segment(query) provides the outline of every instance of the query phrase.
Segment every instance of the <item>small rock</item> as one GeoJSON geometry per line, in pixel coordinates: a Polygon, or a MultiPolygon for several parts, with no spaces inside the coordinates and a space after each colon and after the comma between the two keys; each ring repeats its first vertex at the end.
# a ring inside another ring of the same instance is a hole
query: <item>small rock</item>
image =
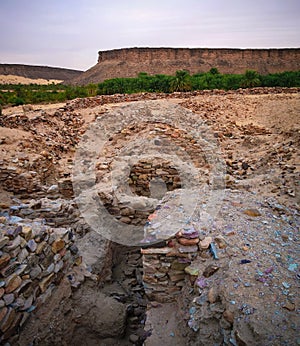
{"type": "Polygon", "coordinates": [[[233,312],[229,311],[230,310],[225,310],[223,313],[223,317],[224,317],[226,321],[230,322],[232,325],[234,321],[234,316],[233,312]]]}
{"type": "Polygon", "coordinates": [[[63,239],[59,239],[54,241],[51,248],[53,252],[53,253],[57,254],[56,253],[63,249],[65,245],[65,241],[63,239]]]}
{"type": "Polygon", "coordinates": [[[193,253],[198,251],[198,246],[194,245],[195,246],[182,246],[178,248],[180,249],[178,249],[180,253],[193,253]]]}
{"type": "Polygon", "coordinates": [[[205,237],[204,239],[199,242],[199,245],[201,249],[208,249],[210,245],[213,240],[212,237],[208,236],[210,237],[205,237]]]}
{"type": "Polygon", "coordinates": [[[0,322],[3,320],[8,310],[8,308],[6,307],[2,307],[0,310],[0,322]]]}
{"type": "Polygon", "coordinates": [[[9,241],[9,237],[4,236],[4,238],[3,236],[0,240],[0,249],[1,249],[6,245],[7,245],[9,241]]]}
{"type": "Polygon", "coordinates": [[[183,238],[179,238],[178,241],[181,245],[188,246],[197,245],[199,241],[199,238],[189,239],[183,238]]]}
{"type": "Polygon", "coordinates": [[[32,228],[28,226],[23,226],[22,229],[22,233],[21,233],[23,237],[24,237],[26,241],[29,241],[32,237],[33,231],[32,233],[32,228]]]}
{"type": "Polygon", "coordinates": [[[54,275],[54,273],[51,274],[45,278],[39,283],[39,287],[40,287],[42,293],[44,293],[49,285],[50,285],[52,278],[54,275]]]}
{"type": "Polygon", "coordinates": [[[49,274],[53,273],[55,266],[54,262],[53,264],[52,262],[47,268],[45,272],[43,272],[43,276],[49,275],[49,274]]]}
{"type": "Polygon", "coordinates": [[[62,260],[60,261],[55,264],[54,272],[57,273],[63,268],[64,264],[64,263],[62,260]]]}
{"type": "Polygon", "coordinates": [[[24,260],[28,257],[29,253],[28,252],[24,247],[18,255],[18,260],[20,263],[24,262],[24,260]]]}
{"type": "Polygon", "coordinates": [[[215,242],[218,246],[221,249],[225,248],[227,245],[226,240],[220,235],[219,235],[215,237],[215,242]]]}
{"type": "Polygon", "coordinates": [[[22,311],[24,311],[28,309],[32,306],[33,299],[33,295],[30,296],[25,300],[24,305],[19,309],[22,311]]]}
{"type": "Polygon", "coordinates": [[[208,284],[205,278],[203,277],[199,277],[201,278],[196,279],[195,284],[201,289],[202,289],[208,286],[208,284]]]}
{"type": "Polygon", "coordinates": [[[30,239],[27,243],[27,247],[30,252],[35,252],[35,251],[37,248],[37,244],[34,239],[30,239]]]}
{"type": "Polygon", "coordinates": [[[135,335],[136,334],[131,334],[129,337],[130,342],[133,342],[131,343],[136,344],[139,340],[139,336],[135,335]]]}
{"type": "Polygon", "coordinates": [[[59,191],[58,185],[52,185],[52,187],[51,185],[47,191],[47,193],[54,193],[59,191]]]}
{"type": "Polygon", "coordinates": [[[9,263],[10,259],[10,255],[6,253],[2,253],[4,254],[0,257],[0,269],[4,267],[9,263]]]}
{"type": "Polygon", "coordinates": [[[203,275],[203,276],[207,278],[208,277],[212,276],[215,272],[219,270],[219,267],[215,265],[210,265],[204,270],[203,275]]]}
{"type": "Polygon", "coordinates": [[[11,251],[15,249],[19,246],[21,245],[21,238],[18,234],[13,240],[6,245],[6,249],[9,251],[11,251]]]}
{"type": "Polygon", "coordinates": [[[9,229],[6,233],[11,239],[14,238],[22,232],[22,226],[19,226],[14,229],[9,229]]]}
{"type": "Polygon", "coordinates": [[[208,292],[208,301],[212,304],[216,302],[218,298],[218,294],[215,288],[213,287],[211,287],[208,292]]]}
{"type": "Polygon", "coordinates": [[[5,317],[4,318],[1,324],[0,328],[3,333],[7,331],[9,329],[13,322],[16,316],[16,313],[14,309],[9,307],[5,317]]]}
{"type": "Polygon", "coordinates": [[[287,289],[291,287],[291,285],[290,284],[286,282],[282,282],[283,287],[287,289]]]}
{"type": "Polygon", "coordinates": [[[44,241],[42,241],[42,242],[38,244],[36,250],[36,254],[39,254],[37,255],[41,254],[45,247],[46,247],[47,243],[44,241]]]}
{"type": "Polygon", "coordinates": [[[19,264],[18,262],[14,262],[5,267],[1,270],[1,274],[3,277],[7,277],[11,275],[13,273],[14,273],[17,268],[18,268],[19,264]]]}
{"type": "Polygon", "coordinates": [[[199,232],[194,229],[185,229],[180,231],[175,235],[178,237],[182,237],[186,239],[194,239],[199,237],[199,232]]]}
{"type": "Polygon", "coordinates": [[[242,212],[247,215],[252,217],[256,217],[261,216],[261,213],[256,209],[247,209],[242,212]]]}
{"type": "Polygon", "coordinates": [[[21,284],[22,283],[22,279],[18,275],[12,274],[11,276],[6,279],[6,286],[5,291],[6,293],[10,293],[17,289],[21,284]]]}
{"type": "Polygon", "coordinates": [[[15,298],[13,293],[8,293],[10,294],[5,294],[3,297],[4,303],[5,301],[6,306],[11,304],[11,302],[12,304],[15,298]]]}
{"type": "Polygon", "coordinates": [[[200,269],[196,267],[192,266],[189,266],[184,269],[185,273],[186,273],[192,276],[198,276],[200,271],[200,269]]]}
{"type": "Polygon", "coordinates": [[[290,302],[286,302],[283,306],[283,308],[284,308],[290,311],[294,311],[295,310],[295,306],[294,304],[290,302]]]}
{"type": "Polygon", "coordinates": [[[70,246],[69,249],[73,255],[77,254],[79,250],[78,251],[78,247],[74,244],[70,246]]]}

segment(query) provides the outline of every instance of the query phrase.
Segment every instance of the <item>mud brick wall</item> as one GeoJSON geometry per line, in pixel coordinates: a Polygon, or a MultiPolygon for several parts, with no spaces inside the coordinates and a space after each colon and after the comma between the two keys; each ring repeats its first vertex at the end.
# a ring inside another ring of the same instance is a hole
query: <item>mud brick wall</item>
{"type": "MultiPolygon", "coordinates": [[[[221,236],[216,236],[214,239],[209,236],[205,237],[200,235],[199,232],[192,228],[184,229],[178,232],[175,237],[169,239],[165,247],[158,248],[154,246],[151,248],[142,249],[141,252],[143,255],[143,268],[144,270],[143,279],[145,291],[149,299],[161,302],[173,302],[181,292],[182,288],[186,285],[186,279],[189,283],[193,283],[199,274],[200,269],[205,264],[199,265],[198,261],[204,262],[208,259],[214,258],[214,255],[218,256],[217,252],[226,247],[225,239],[221,236]]],[[[214,266],[208,266],[204,275],[210,276],[210,270],[214,270],[214,266]]]]}
{"type": "Polygon", "coordinates": [[[31,312],[38,308],[50,297],[52,292],[58,285],[68,270],[75,264],[80,264],[81,259],[78,253],[78,250],[74,243],[73,235],[68,230],[63,228],[55,229],[47,228],[41,225],[39,228],[25,225],[13,226],[6,224],[6,218],[1,216],[0,223],[0,343],[11,337],[17,332],[18,328],[22,327],[29,317],[31,312]]]}

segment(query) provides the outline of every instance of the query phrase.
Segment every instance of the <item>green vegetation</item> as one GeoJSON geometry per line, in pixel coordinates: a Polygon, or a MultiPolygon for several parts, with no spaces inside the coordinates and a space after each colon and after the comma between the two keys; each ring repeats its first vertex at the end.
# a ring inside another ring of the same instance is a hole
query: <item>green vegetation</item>
{"type": "MultiPolygon", "coordinates": [[[[2,84],[0,87],[0,105],[11,105],[16,106],[30,103],[32,104],[41,103],[45,103],[62,102],[79,97],[86,97],[91,95],[89,86],[82,87],[74,86],[68,86],[60,84],[43,85],[33,84],[27,85],[17,84],[2,84]]],[[[96,91],[97,87],[95,85],[94,90],[96,91]]],[[[92,96],[96,95],[96,92],[92,94],[92,96]]]]}
{"type": "Polygon", "coordinates": [[[102,94],[107,95],[119,93],[126,93],[128,94],[140,92],[161,92],[168,93],[176,91],[183,91],[213,89],[234,90],[240,88],[244,88],[260,86],[264,87],[300,87],[300,71],[292,72],[287,72],[265,75],[259,75],[255,70],[248,70],[243,74],[221,74],[217,68],[211,68],[209,72],[190,75],[186,70],[177,71],[175,76],[161,75],[157,75],[151,76],[146,73],[141,73],[135,78],[118,78],[110,79],[98,84],[98,95],[102,94]]]}
{"type": "Polygon", "coordinates": [[[265,87],[300,87],[300,71],[261,75],[253,70],[248,70],[243,74],[222,74],[214,67],[207,72],[190,75],[188,71],[177,71],[175,76],[165,75],[160,74],[152,75],[142,72],[135,78],[118,78],[110,79],[98,84],[91,84],[84,86],[72,86],[60,84],[42,85],[33,84],[27,85],[14,85],[12,84],[0,85],[0,106],[42,103],[62,102],[76,98],[86,97],[98,95],[108,95],[121,93],[158,92],[168,93],[176,91],[189,91],[211,89],[236,90],[234,89],[260,86],[265,87]]]}
{"type": "Polygon", "coordinates": [[[190,91],[192,87],[191,78],[191,77],[188,72],[189,71],[182,70],[181,71],[177,71],[174,78],[171,81],[171,83],[170,88],[172,92],[177,92],[190,91]]]}

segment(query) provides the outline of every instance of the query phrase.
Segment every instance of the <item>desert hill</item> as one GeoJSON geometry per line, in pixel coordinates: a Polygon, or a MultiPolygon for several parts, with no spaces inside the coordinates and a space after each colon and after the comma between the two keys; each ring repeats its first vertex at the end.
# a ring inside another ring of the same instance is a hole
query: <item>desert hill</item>
{"type": "Polygon", "coordinates": [[[9,83],[19,83],[26,84],[26,82],[30,82],[34,83],[36,79],[37,80],[49,80],[62,81],[77,77],[82,73],[82,71],[70,69],[54,67],[44,66],[38,66],[18,64],[0,64],[0,79],[2,84],[9,83]],[[21,77],[23,78],[16,78],[21,77]]]}
{"type": "Polygon", "coordinates": [[[163,74],[174,75],[177,70],[187,69],[191,74],[209,71],[212,67],[216,67],[221,73],[236,74],[244,73],[248,69],[252,69],[262,74],[274,73],[288,71],[295,71],[300,70],[300,49],[296,48],[286,49],[235,49],[181,48],[125,48],[98,52],[98,63],[80,75],[69,81],[71,84],[84,85],[91,83],[98,83],[110,78],[123,77],[135,77],[141,72],[145,72],[152,75],[159,74],[163,74]]]}

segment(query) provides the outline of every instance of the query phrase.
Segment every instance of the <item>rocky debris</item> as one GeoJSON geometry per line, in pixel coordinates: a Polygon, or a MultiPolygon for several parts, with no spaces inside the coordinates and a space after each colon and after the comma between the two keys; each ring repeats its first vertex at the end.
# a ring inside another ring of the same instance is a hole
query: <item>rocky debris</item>
{"type": "Polygon", "coordinates": [[[276,121],[283,118],[287,108],[291,114],[293,108],[299,104],[298,97],[288,96],[288,99],[284,99],[284,95],[278,96],[272,95],[246,97],[238,94],[228,94],[219,102],[217,95],[209,99],[202,96],[183,102],[181,105],[192,110],[208,123],[214,131],[220,145],[223,150],[226,163],[226,186],[234,189],[249,190],[268,195],[279,197],[282,202],[287,202],[291,196],[298,204],[299,188],[298,182],[300,173],[298,168],[299,160],[299,145],[300,141],[297,118],[292,116],[286,123],[276,121]],[[232,114],[240,115],[234,118],[232,114]]]}
{"type": "Polygon", "coordinates": [[[27,148],[29,146],[33,149],[41,148],[41,144],[48,150],[49,154],[48,156],[52,155],[57,158],[62,154],[61,153],[69,151],[78,141],[80,137],[84,132],[84,121],[79,113],[64,111],[62,108],[52,113],[48,113],[45,111],[37,111],[38,115],[34,110],[31,114],[23,115],[2,115],[0,121],[0,126],[15,129],[21,129],[30,132],[34,135],[34,142],[30,143],[26,143],[27,148]],[[37,142],[39,142],[39,146],[35,146],[37,142]]]}
{"type": "MultiPolygon", "coordinates": [[[[185,321],[191,330],[188,345],[203,345],[209,343],[273,345],[278,344],[296,344],[299,325],[297,289],[299,284],[298,248],[299,210],[295,208],[288,208],[271,199],[262,199],[254,194],[227,190],[225,197],[215,208],[219,210],[214,218],[203,218],[207,211],[202,193],[202,207],[189,223],[185,221],[190,211],[181,209],[182,229],[178,231],[174,237],[167,240],[165,248],[152,247],[142,250],[144,267],[144,287],[149,299],[162,302],[176,301],[183,305],[185,300],[190,302],[189,311],[185,317],[185,321]],[[185,236],[198,238],[198,245],[184,246],[178,240],[185,236]],[[211,244],[215,244],[216,257],[211,248],[211,244]]],[[[159,223],[165,217],[162,211],[164,202],[172,209],[180,206],[179,195],[170,191],[164,198],[161,209],[157,210],[155,220],[159,223]]]]}
{"type": "Polygon", "coordinates": [[[266,87],[264,88],[260,88],[242,89],[226,91],[222,90],[205,90],[189,92],[175,92],[170,94],[160,93],[149,93],[127,94],[102,95],[94,97],[78,99],[72,100],[67,102],[65,109],[69,111],[73,111],[78,109],[87,108],[91,108],[96,107],[100,105],[118,103],[127,102],[131,102],[143,100],[155,100],[166,99],[179,98],[183,99],[192,97],[200,95],[230,95],[234,94],[243,95],[276,94],[287,93],[299,93],[299,88],[292,88],[272,87],[268,88],[266,87]]]}
{"type": "Polygon", "coordinates": [[[76,226],[80,219],[80,214],[76,206],[75,202],[63,199],[58,197],[53,200],[51,195],[49,195],[49,198],[30,199],[25,202],[15,199],[15,204],[10,206],[9,208],[3,209],[3,213],[10,219],[14,220],[17,216],[22,219],[24,218],[32,220],[38,219],[48,225],[54,227],[59,227],[64,226],[70,228],[80,235],[81,232],[76,228],[80,229],[81,225],[76,226]]]}

